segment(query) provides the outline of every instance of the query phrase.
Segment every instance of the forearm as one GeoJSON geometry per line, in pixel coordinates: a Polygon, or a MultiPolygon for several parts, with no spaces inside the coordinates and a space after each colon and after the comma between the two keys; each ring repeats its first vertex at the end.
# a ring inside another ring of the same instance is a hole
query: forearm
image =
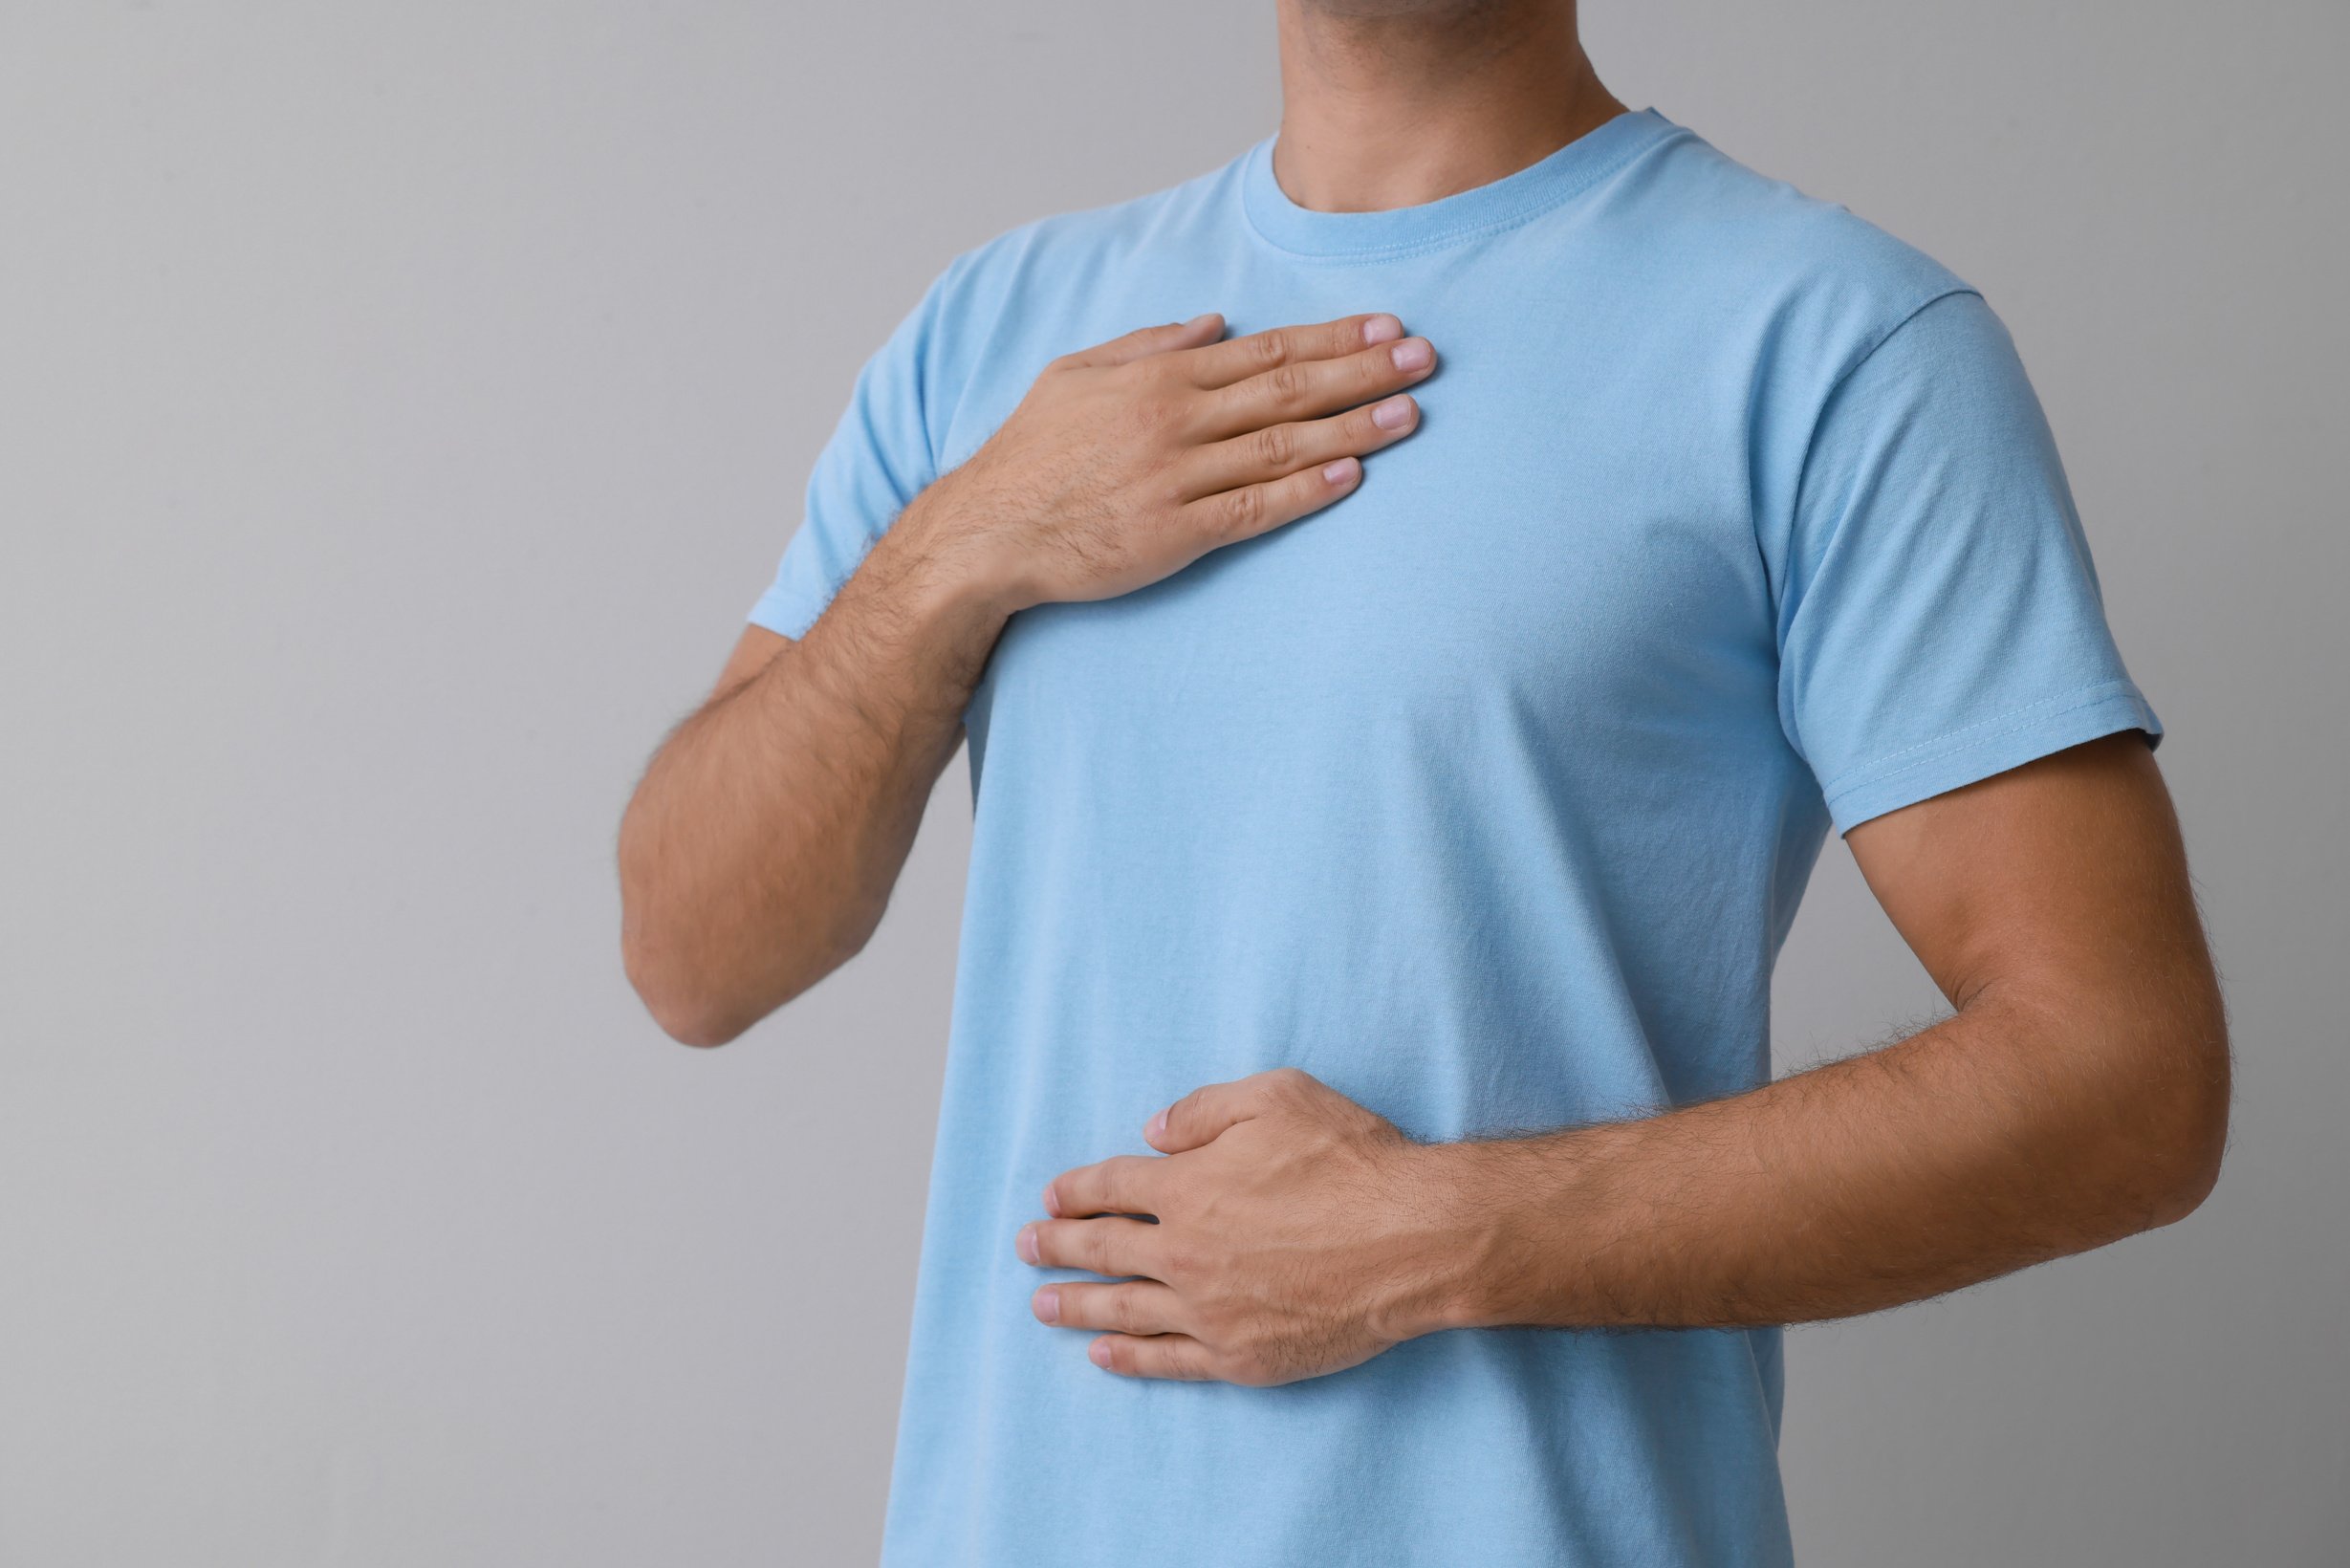
{"type": "Polygon", "coordinates": [[[1165,578],[1209,551],[1284,525],[1349,493],[1362,475],[1361,455],[1403,440],[1416,425],[1416,403],[1393,393],[1433,372],[1433,349],[1382,313],[1220,341],[1223,318],[1213,314],[1146,328],[1053,360],[989,440],[903,510],[813,628],[679,728],[653,761],[624,818],[620,848],[625,960],[632,982],[671,1034],[703,1045],[729,1039],[844,961],[873,931],[906,856],[930,791],[959,740],[962,712],[1007,618],[1029,604],[1110,599],[1165,578]]]}
{"type": "Polygon", "coordinates": [[[1846,834],[1859,866],[1956,1014],[1894,1045],[1733,1096],[1639,1120],[1523,1138],[1427,1143],[1294,1066],[1194,1088],[1145,1122],[1154,1156],[1117,1155],[1057,1175],[1014,1247],[1029,1263],[1104,1275],[1104,1282],[1048,1282],[1032,1302],[1043,1322],[1098,1331],[1097,1362],[1123,1375],[1268,1384],[1332,1373],[1436,1330],[1522,1325],[1610,1329],[1755,1326],[1839,1318],[1922,1298],[2183,1217],[2212,1188],[2226,1143],[2230,1090],[2225,1010],[2197,916],[2175,819],[2147,749],[2133,732],[2088,743],[1860,823],[1846,834]]]}
{"type": "Polygon", "coordinates": [[[980,577],[942,552],[938,511],[953,504],[945,487],[932,487],[882,538],[802,640],[785,645],[762,671],[717,697],[677,730],[655,756],[624,817],[619,845],[629,974],[664,1026],[681,1038],[710,1045],[730,1038],[853,955],[875,928],[911,844],[930,792],[960,740],[962,713],[1007,613],[980,577]]]}
{"type": "Polygon", "coordinates": [[[1780,1080],[1751,1093],[1646,1119],[1526,1139],[1429,1145],[1436,1182],[1461,1212],[1466,1243],[1444,1325],[1739,1326],[1834,1318],[1918,1300],[2169,1222],[2194,1207],[2216,1170],[2210,1052],[2174,1019],[2110,1018],[2094,1026],[2024,997],[1982,997],[1950,1019],[1885,1048],[1780,1080]],[[2174,1031],[2179,1044],[2149,1055],[2132,1031],[2174,1031]]]}

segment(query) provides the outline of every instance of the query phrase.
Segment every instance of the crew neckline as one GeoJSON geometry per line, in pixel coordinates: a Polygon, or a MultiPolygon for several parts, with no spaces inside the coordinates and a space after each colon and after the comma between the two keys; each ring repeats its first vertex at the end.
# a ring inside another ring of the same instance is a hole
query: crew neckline
{"type": "Polygon", "coordinates": [[[1680,127],[1651,107],[1625,111],[1530,164],[1491,182],[1424,204],[1373,211],[1331,212],[1301,207],[1283,192],[1273,171],[1273,156],[1277,131],[1244,153],[1240,185],[1244,213],[1258,235],[1275,248],[1302,256],[1359,259],[1437,248],[1529,219],[1562,203],[1680,127]]]}

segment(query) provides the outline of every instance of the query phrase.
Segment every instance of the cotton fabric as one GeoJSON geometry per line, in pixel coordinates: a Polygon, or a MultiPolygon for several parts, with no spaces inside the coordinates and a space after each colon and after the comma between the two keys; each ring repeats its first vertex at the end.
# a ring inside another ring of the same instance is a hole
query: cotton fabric
{"type": "Polygon", "coordinates": [[[1978,291],[1851,213],[1753,173],[1654,110],[1626,114],[1508,178],[1419,207],[1358,214],[1300,208],[1272,176],[1272,137],[1201,178],[1130,202],[1028,224],[952,259],[864,369],[808,487],[805,517],[751,620],[800,637],[905,503],[984,443],[1051,359],[1137,327],[1221,310],[1234,334],[1384,309],[1438,347],[1418,432],[1367,459],[1360,489],[1325,511],[1118,599],[1028,609],[1007,627],[967,713],[976,811],[969,887],[883,1556],[894,1565],[1788,1564],[1792,1550],[1775,1456],[1783,1396],[1778,1331],[1449,1330],[1337,1374],[1277,1388],[1121,1380],[1087,1361],[1089,1334],[1037,1323],[1033,1289],[1086,1274],[1022,1264],[1012,1242],[1054,1174],[1116,1153],[1146,1153],[1144,1120],[1196,1085],[1295,1064],[1427,1140],[1642,1116],[1767,1080],[1770,972],[1825,835],[2100,734],[2162,728],[2121,661],[2050,431],[2010,338],[1978,291]]]}

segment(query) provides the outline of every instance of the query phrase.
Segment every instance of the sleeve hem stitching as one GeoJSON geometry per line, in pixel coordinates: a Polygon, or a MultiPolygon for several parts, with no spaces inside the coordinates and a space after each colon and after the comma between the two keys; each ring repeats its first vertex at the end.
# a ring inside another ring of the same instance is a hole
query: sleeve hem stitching
{"type": "Polygon", "coordinates": [[[2094,706],[2113,696],[2127,694],[2143,708],[2146,707],[2133,681],[2122,677],[2063,693],[1939,735],[1846,771],[1823,787],[1823,795],[1832,803],[1864,786],[1881,783],[1932,763],[1975,743],[1996,739],[2036,724],[2094,706]]]}

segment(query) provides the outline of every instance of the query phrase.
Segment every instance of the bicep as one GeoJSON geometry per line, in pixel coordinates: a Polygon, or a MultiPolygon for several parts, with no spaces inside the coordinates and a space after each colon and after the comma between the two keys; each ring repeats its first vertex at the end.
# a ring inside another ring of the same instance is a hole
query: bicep
{"type": "Polygon", "coordinates": [[[2150,997],[2216,1009],[2217,996],[2173,806],[2143,733],[2129,730],[2076,746],[1857,824],[1845,838],[1874,895],[1947,997],[1960,1007],[1987,987],[2047,988],[2056,993],[2150,997]]]}

